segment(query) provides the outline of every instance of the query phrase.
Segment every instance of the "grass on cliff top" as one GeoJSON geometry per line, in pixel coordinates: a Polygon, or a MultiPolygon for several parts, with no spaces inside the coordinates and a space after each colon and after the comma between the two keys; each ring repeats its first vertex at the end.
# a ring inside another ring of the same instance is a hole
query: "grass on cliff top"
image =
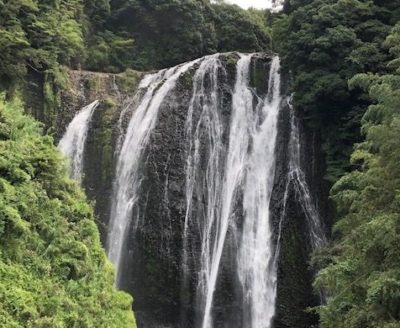
{"type": "Polygon", "coordinates": [[[0,99],[0,326],[9,328],[18,327],[69,327],[136,327],[131,307],[132,300],[130,296],[113,288],[114,271],[107,259],[100,243],[98,230],[94,222],[93,212],[80,188],[68,178],[66,168],[61,156],[54,146],[51,137],[42,135],[41,127],[32,119],[24,115],[21,104],[17,102],[7,103],[0,99]]]}

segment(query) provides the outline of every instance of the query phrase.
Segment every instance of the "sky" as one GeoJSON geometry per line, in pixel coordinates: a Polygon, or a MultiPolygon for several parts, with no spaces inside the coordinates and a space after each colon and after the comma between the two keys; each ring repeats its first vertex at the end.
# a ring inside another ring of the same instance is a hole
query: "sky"
{"type": "Polygon", "coordinates": [[[225,2],[236,4],[246,9],[250,7],[259,8],[257,9],[270,8],[271,6],[271,1],[269,0],[228,0],[225,2]]]}

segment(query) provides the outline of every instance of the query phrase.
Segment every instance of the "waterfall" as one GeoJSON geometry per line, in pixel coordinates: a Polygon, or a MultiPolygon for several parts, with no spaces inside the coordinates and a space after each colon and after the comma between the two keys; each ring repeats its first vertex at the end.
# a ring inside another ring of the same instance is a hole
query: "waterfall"
{"type": "MultiPolygon", "coordinates": [[[[206,57],[196,72],[193,81],[193,95],[189,106],[186,124],[186,138],[188,138],[189,147],[186,170],[186,210],[183,241],[183,261],[184,277],[183,288],[185,288],[188,271],[188,227],[192,219],[192,203],[195,190],[198,198],[205,197],[206,219],[199,217],[196,223],[202,235],[201,246],[201,257],[202,269],[199,273],[198,291],[201,295],[205,295],[208,286],[210,269],[207,261],[211,246],[211,240],[209,236],[219,215],[220,202],[221,169],[223,145],[222,140],[223,129],[219,111],[220,105],[218,90],[218,73],[223,67],[217,55],[206,57]],[[203,180],[200,170],[201,139],[205,139],[205,143],[208,148],[208,158],[203,180]],[[197,124],[193,125],[193,115],[197,110],[200,114],[197,124]],[[203,183],[207,185],[202,196],[201,186],[203,183]],[[210,83],[206,82],[207,77],[210,83]]],[[[203,297],[200,297],[200,302],[203,303],[203,297]]],[[[203,309],[205,304],[199,304],[203,309]]]]}
{"type": "MultiPolygon", "coordinates": [[[[294,110],[291,104],[291,97],[288,97],[287,102],[290,112],[290,135],[288,149],[288,157],[289,161],[287,177],[285,189],[283,196],[283,207],[280,216],[279,227],[276,250],[275,252],[273,265],[275,270],[277,269],[280,252],[281,239],[283,224],[286,214],[290,191],[292,187],[296,196],[298,199],[305,215],[307,222],[310,241],[312,251],[316,250],[321,247],[326,243],[326,237],[324,228],[317,205],[312,195],[307,182],[305,174],[301,167],[301,147],[299,127],[299,123],[294,110]]],[[[319,291],[319,295],[321,303],[325,302],[325,296],[323,291],[319,291]]]]}
{"type": "Polygon", "coordinates": [[[67,128],[65,133],[59,143],[58,146],[62,153],[68,157],[70,161],[70,174],[73,179],[80,180],[81,178],[83,166],[83,158],[88,131],[90,122],[95,109],[98,107],[100,101],[96,100],[95,101],[81,109],[75,116],[67,128]]]}
{"type": "MultiPolygon", "coordinates": [[[[125,288],[124,267],[129,236],[139,235],[138,262],[157,258],[166,268],[165,277],[153,268],[136,268],[132,270],[135,280],[131,291],[137,295],[138,320],[145,327],[161,326],[165,317],[153,319],[149,306],[164,286],[170,296],[175,291],[181,292],[181,299],[168,302],[163,299],[158,308],[168,312],[168,306],[181,306],[181,325],[189,327],[213,328],[231,324],[244,328],[271,328],[274,316],[277,290],[277,269],[283,220],[293,192],[305,214],[313,250],[325,242],[317,205],[313,199],[301,167],[299,125],[292,109],[290,115],[290,137],[288,147],[288,163],[277,163],[278,120],[283,102],[281,91],[280,62],[276,55],[270,61],[268,89],[263,97],[259,96],[260,88],[253,87],[252,64],[268,65],[267,57],[259,57],[253,54],[235,54],[227,60],[227,54],[216,54],[148,75],[141,82],[136,93],[124,100],[116,130],[118,134],[115,147],[115,172],[112,190],[109,227],[106,244],[108,256],[116,268],[116,286],[125,288]],[[271,202],[274,184],[279,179],[286,189],[282,196],[283,208],[279,218],[273,218],[271,209],[277,209],[271,202]],[[144,295],[148,281],[160,283],[152,296],[144,295]],[[159,209],[157,203],[150,211],[146,199],[150,195],[153,202],[163,202],[159,209]],[[279,221],[278,236],[274,236],[272,221],[279,221]],[[236,71],[231,63],[237,58],[236,71]],[[275,171],[284,175],[275,177],[275,171]]],[[[167,325],[178,326],[175,316],[167,325]]],[[[285,132],[278,134],[286,139],[285,132]]]]}
{"type": "Polygon", "coordinates": [[[186,173],[186,210],[184,231],[183,256],[184,280],[188,275],[188,242],[191,226],[195,227],[200,237],[200,257],[198,266],[197,307],[202,314],[201,324],[203,328],[213,328],[212,307],[224,249],[229,228],[234,231],[237,247],[237,274],[243,290],[243,324],[250,328],[260,328],[269,327],[274,313],[276,286],[276,271],[272,266],[274,249],[270,224],[269,205],[274,180],[275,162],[275,147],[277,132],[277,121],[281,102],[280,91],[279,58],[274,56],[271,64],[268,95],[262,100],[258,99],[249,85],[250,66],[253,55],[241,55],[237,63],[236,81],[232,94],[231,115],[225,142],[223,137],[224,131],[221,114],[220,76],[224,76],[224,69],[217,55],[207,57],[202,63],[194,76],[193,85],[193,95],[189,106],[186,124],[186,136],[189,146],[186,173]],[[239,206],[243,212],[243,228],[236,227],[235,210],[239,206]],[[194,201],[200,204],[195,208],[194,201]]]}
{"type": "Polygon", "coordinates": [[[137,220],[132,217],[134,207],[138,198],[138,191],[141,180],[140,167],[142,156],[150,137],[152,131],[156,123],[159,109],[165,98],[174,87],[179,76],[200,60],[196,60],[167,70],[163,70],[155,74],[147,76],[144,80],[144,83],[139,90],[144,87],[147,89],[140,101],[138,107],[134,109],[133,114],[130,120],[125,137],[118,155],[111,207],[110,222],[110,229],[107,240],[107,246],[108,256],[111,261],[116,267],[117,276],[116,281],[117,287],[120,283],[121,275],[121,260],[127,235],[131,227],[134,232],[137,226],[137,220]]]}
{"type": "Polygon", "coordinates": [[[132,97],[129,97],[123,101],[122,108],[117,124],[118,132],[118,138],[116,144],[115,154],[117,157],[120,153],[123,143],[125,135],[124,125],[124,121],[128,115],[132,115],[132,112],[139,106],[141,101],[144,100],[147,102],[150,101],[151,96],[154,89],[161,81],[166,70],[162,70],[156,74],[148,74],[144,76],[139,85],[137,90],[132,97]],[[152,85],[150,88],[149,90],[150,85],[152,85]]]}
{"type": "Polygon", "coordinates": [[[212,327],[212,320],[211,311],[216,284],[223,250],[233,208],[235,201],[236,192],[242,181],[245,169],[247,151],[249,143],[248,124],[248,115],[253,111],[253,95],[248,85],[249,81],[249,74],[252,55],[242,55],[237,64],[237,76],[232,98],[232,113],[230,125],[229,142],[225,167],[225,172],[221,189],[217,192],[221,193],[221,207],[219,216],[213,225],[208,229],[206,237],[207,241],[211,244],[204,255],[205,259],[202,264],[202,271],[206,273],[205,298],[205,307],[202,328],[208,328],[212,327]]]}
{"type": "Polygon", "coordinates": [[[243,195],[244,222],[238,257],[238,269],[239,279],[242,285],[244,298],[243,310],[244,314],[244,327],[255,328],[269,328],[275,311],[276,283],[276,271],[273,264],[274,254],[274,246],[272,242],[272,233],[270,213],[269,209],[275,174],[275,148],[277,133],[277,123],[281,102],[280,89],[279,58],[275,57],[271,64],[268,93],[260,112],[255,114],[250,131],[252,142],[252,147],[248,155],[243,195]]]}
{"type": "MultiPolygon", "coordinates": [[[[301,148],[299,128],[299,123],[297,119],[293,108],[291,105],[290,99],[288,99],[288,103],[290,111],[290,137],[288,150],[289,166],[287,179],[283,202],[283,210],[281,216],[281,220],[280,227],[286,214],[286,204],[287,204],[290,187],[292,186],[303,210],[306,217],[312,250],[316,250],[325,244],[326,240],[324,229],[317,205],[313,198],[307,182],[305,174],[301,167],[301,148]]],[[[278,253],[279,251],[279,243],[280,235],[279,233],[278,244],[278,253]]]]}

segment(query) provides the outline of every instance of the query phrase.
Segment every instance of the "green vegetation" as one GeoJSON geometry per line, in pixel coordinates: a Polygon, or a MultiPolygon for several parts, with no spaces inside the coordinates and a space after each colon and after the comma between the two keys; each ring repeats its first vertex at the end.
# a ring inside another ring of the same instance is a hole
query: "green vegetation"
{"type": "Polygon", "coordinates": [[[109,15],[104,20],[96,37],[88,39],[89,45],[87,66],[91,69],[116,71],[131,68],[145,70],[168,67],[209,54],[235,50],[251,52],[270,49],[270,34],[264,18],[264,12],[255,10],[246,11],[236,6],[224,4],[211,4],[209,0],[163,0],[159,1],[137,0],[112,0],[109,15]]]}
{"type": "Polygon", "coordinates": [[[39,125],[23,114],[21,106],[18,102],[8,103],[1,101],[0,106],[0,319],[2,327],[135,327],[131,306],[132,300],[130,296],[113,288],[114,272],[101,247],[97,228],[94,222],[92,210],[79,187],[67,177],[67,171],[59,153],[53,145],[52,138],[42,135],[39,125]]]}
{"type": "Polygon", "coordinates": [[[120,74],[115,76],[115,81],[119,89],[122,93],[126,93],[133,92],[137,87],[143,75],[143,73],[129,69],[126,70],[126,71],[120,74]]]}
{"type": "Polygon", "coordinates": [[[362,129],[366,140],[358,145],[352,155],[352,162],[357,169],[341,178],[332,188],[332,196],[337,205],[338,219],[334,229],[336,237],[326,259],[331,263],[320,271],[316,283],[318,287],[325,288],[330,296],[327,305],[320,307],[321,327],[340,327],[391,328],[400,327],[400,188],[400,152],[399,147],[400,131],[400,23],[392,31],[384,43],[393,57],[388,63],[387,68],[391,73],[381,75],[375,74],[357,74],[350,82],[350,88],[361,87],[367,92],[374,104],[369,107],[362,120],[362,129]]]}
{"type": "Polygon", "coordinates": [[[169,66],[219,51],[239,50],[244,51],[262,51],[270,48],[270,37],[263,18],[264,13],[256,10],[246,11],[236,6],[221,4],[213,4],[205,0],[166,0],[158,1],[136,0],[71,0],[60,0],[52,2],[37,0],[16,0],[2,2],[0,8],[0,63],[0,89],[9,89],[24,80],[27,70],[43,73],[61,64],[73,67],[84,67],[90,70],[120,72],[128,68],[143,69],[152,69],[169,66]]]}
{"type": "Polygon", "coordinates": [[[119,73],[129,69],[142,70],[151,70],[171,66],[212,53],[236,50],[250,52],[268,50],[271,46],[270,29],[266,27],[265,12],[254,10],[247,11],[235,6],[224,4],[211,4],[209,0],[164,0],[160,1],[138,0],[62,0],[53,1],[33,0],[6,0],[0,2],[0,91],[6,91],[9,98],[18,95],[25,100],[27,111],[34,113],[36,118],[45,124],[47,129],[55,128],[60,101],[60,92],[68,86],[62,73],[64,66],[74,69],[82,68],[95,71],[119,73]],[[33,84],[37,89],[35,94],[40,94],[39,100],[31,101],[31,93],[26,89],[32,89],[33,84]]]}
{"type": "Polygon", "coordinates": [[[285,2],[285,12],[275,19],[273,28],[274,46],[281,55],[284,66],[292,73],[295,108],[305,113],[310,125],[321,132],[324,143],[324,147],[328,168],[326,179],[333,183],[350,168],[348,161],[354,143],[360,141],[359,129],[360,120],[368,105],[365,95],[358,90],[349,90],[347,86],[348,80],[358,73],[366,72],[377,73],[386,72],[385,62],[390,58],[383,42],[391,28],[400,19],[400,10],[397,0],[378,1],[340,0],[324,0],[302,1],[291,0],[285,2]]]}
{"type": "Polygon", "coordinates": [[[305,114],[309,126],[321,133],[328,169],[327,180],[334,184],[330,194],[336,205],[336,219],[330,244],[315,255],[314,261],[320,269],[315,282],[315,288],[324,290],[327,297],[327,303],[318,308],[321,328],[400,328],[400,187],[400,152],[398,144],[400,137],[400,24],[395,25],[400,19],[400,4],[396,1],[322,0],[299,1],[292,0],[285,3],[285,12],[275,18],[273,29],[274,46],[281,52],[284,66],[292,73],[295,107],[305,114]],[[352,151],[351,162],[347,161],[352,151]]]}
{"type": "Polygon", "coordinates": [[[274,18],[272,35],[274,46],[281,54],[284,67],[291,72],[293,93],[296,109],[304,113],[309,126],[321,134],[327,165],[326,180],[333,185],[331,197],[336,206],[336,219],[330,244],[314,255],[314,263],[320,270],[316,277],[315,288],[324,290],[328,302],[318,308],[321,328],[400,328],[400,169],[400,151],[398,143],[400,139],[400,24],[395,25],[400,19],[400,4],[396,1],[320,0],[287,0],[284,11],[274,18]]]}
{"type": "MultiPolygon", "coordinates": [[[[79,187],[68,178],[63,162],[50,137],[44,135],[40,126],[22,113],[21,103],[11,100],[17,96],[29,98],[23,91],[34,84],[42,107],[31,111],[49,128],[56,124],[61,91],[68,86],[64,67],[118,73],[115,78],[121,92],[128,92],[136,87],[141,75],[135,70],[151,70],[170,66],[208,54],[231,51],[255,52],[273,49],[281,54],[283,68],[290,77],[296,110],[303,113],[307,124],[322,140],[327,169],[325,180],[332,188],[331,197],[336,205],[336,221],[331,242],[313,258],[319,270],[315,283],[316,289],[324,289],[328,302],[318,308],[321,328],[400,328],[400,152],[398,144],[400,137],[400,6],[399,0],[285,0],[283,12],[274,14],[267,11],[247,10],[218,1],[212,4],[209,0],[0,0],[0,92],[6,92],[9,102],[0,101],[0,324],[5,327],[133,327],[130,296],[113,289],[113,270],[101,247],[91,208],[79,187]]],[[[105,114],[98,122],[104,129],[95,135],[102,170],[99,185],[112,178],[108,175],[112,162],[110,144],[115,113],[113,99],[103,102],[105,114]]],[[[87,82],[86,89],[100,93],[101,80],[95,78],[87,82]]],[[[264,72],[258,68],[252,83],[259,88],[264,72]]],[[[228,55],[228,70],[234,71],[237,55],[228,55]]],[[[297,243],[297,231],[285,243],[297,243]]],[[[291,252],[286,260],[294,263],[298,258],[291,252]]],[[[191,83],[193,71],[188,73],[185,83],[191,83]]],[[[157,263],[145,263],[158,270],[157,263]]]]}
{"type": "Polygon", "coordinates": [[[84,49],[84,37],[81,24],[78,18],[82,15],[83,7],[80,0],[41,1],[35,0],[16,0],[12,1],[2,1],[0,8],[0,60],[1,64],[0,71],[0,89],[12,88],[25,77],[27,69],[39,72],[43,72],[59,64],[74,65],[78,60],[84,49]]]}

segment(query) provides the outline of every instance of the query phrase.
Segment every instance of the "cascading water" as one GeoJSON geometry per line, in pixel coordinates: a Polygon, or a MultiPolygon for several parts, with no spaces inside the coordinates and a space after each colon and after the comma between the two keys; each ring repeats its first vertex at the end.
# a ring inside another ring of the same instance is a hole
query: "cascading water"
{"type": "MultiPolygon", "coordinates": [[[[290,116],[290,138],[280,126],[289,123],[283,110],[287,106],[282,97],[278,58],[255,54],[216,54],[146,76],[142,80],[136,93],[123,100],[121,114],[115,130],[118,134],[114,144],[115,169],[110,208],[110,217],[106,245],[109,258],[116,268],[116,286],[132,292],[136,299],[135,309],[140,327],[180,327],[213,328],[220,327],[271,328],[274,316],[277,291],[277,269],[282,229],[286,233],[283,223],[287,204],[295,203],[303,210],[310,234],[313,250],[324,242],[323,231],[318,211],[300,166],[300,140],[298,124],[292,110],[290,116]],[[278,144],[288,148],[287,162],[279,161],[278,144]],[[261,68],[267,78],[255,81],[255,70],[261,68]],[[128,256],[132,257],[138,265],[130,268],[128,256]],[[285,194],[277,195],[286,186],[285,194]]],[[[73,119],[88,125],[91,114],[85,109],[86,119],[73,119]]],[[[68,130],[60,145],[66,137],[79,148],[68,130]]]]}
{"type": "Polygon", "coordinates": [[[122,109],[119,117],[117,125],[118,129],[118,137],[116,145],[115,153],[117,157],[120,153],[123,143],[125,135],[124,125],[124,121],[128,115],[132,116],[132,112],[144,101],[149,102],[154,91],[154,89],[161,80],[165,71],[163,70],[155,74],[149,74],[143,77],[138,87],[138,89],[132,97],[128,97],[128,99],[125,99],[122,105],[122,109]],[[152,86],[149,88],[150,84],[152,86]]]}
{"type": "Polygon", "coordinates": [[[201,324],[203,328],[213,328],[212,307],[224,248],[229,228],[235,230],[236,219],[234,213],[236,207],[241,207],[244,215],[242,232],[238,227],[236,234],[238,248],[237,253],[237,274],[243,290],[243,327],[258,328],[269,327],[273,316],[276,288],[276,272],[272,268],[273,255],[272,234],[270,226],[269,205],[274,180],[275,158],[275,146],[277,131],[277,120],[281,101],[280,92],[279,59],[275,57],[271,64],[268,94],[264,100],[255,99],[253,90],[249,86],[250,65],[253,55],[241,55],[237,63],[236,81],[232,95],[232,112],[229,125],[227,145],[223,141],[224,129],[221,117],[221,103],[218,77],[223,68],[217,55],[204,60],[195,75],[193,87],[194,91],[190,104],[186,124],[186,133],[189,145],[186,174],[186,210],[184,236],[184,270],[187,270],[187,244],[193,209],[193,200],[197,199],[203,209],[197,208],[196,224],[200,235],[200,257],[197,292],[197,303],[202,315],[201,324]],[[200,112],[197,122],[193,118],[193,112],[200,112]],[[239,195],[242,195],[243,203],[239,204],[239,195]]]}
{"type": "Polygon", "coordinates": [[[70,174],[73,179],[80,180],[81,178],[83,166],[83,158],[88,131],[90,122],[93,115],[94,111],[99,105],[99,101],[95,100],[90,104],[81,109],[76,115],[68,126],[66,131],[59,143],[58,146],[62,153],[68,157],[70,161],[70,174]]]}
{"type": "MultiPolygon", "coordinates": [[[[299,124],[290,101],[288,98],[288,102],[290,113],[290,137],[288,150],[289,164],[288,174],[283,203],[283,210],[281,216],[281,220],[283,220],[286,214],[286,204],[288,200],[289,191],[291,186],[294,188],[295,193],[306,216],[312,249],[315,250],[319,248],[325,244],[326,238],[324,230],[317,206],[312,196],[311,192],[307,183],[305,174],[301,167],[301,148],[299,128],[299,124]]],[[[279,250],[279,237],[278,239],[278,252],[279,250]]]]}
{"type": "Polygon", "coordinates": [[[250,133],[252,142],[252,146],[247,158],[246,177],[243,192],[244,221],[238,256],[238,271],[239,279],[242,285],[244,298],[243,303],[244,320],[243,327],[256,328],[269,328],[275,311],[276,283],[276,271],[273,264],[274,254],[274,246],[272,242],[272,233],[270,213],[270,201],[274,183],[276,158],[275,153],[275,147],[278,129],[277,125],[279,112],[281,104],[279,65],[279,57],[274,57],[271,64],[268,95],[262,106],[257,107],[262,109],[257,112],[252,120],[250,133]]]}
{"type": "Polygon", "coordinates": [[[237,64],[237,73],[236,82],[233,93],[232,108],[232,115],[230,124],[229,143],[228,149],[226,157],[225,171],[221,190],[217,191],[221,193],[221,205],[220,214],[216,221],[206,232],[206,238],[211,245],[206,251],[205,260],[202,264],[202,270],[207,275],[206,284],[204,287],[205,305],[202,327],[207,328],[212,327],[212,318],[211,311],[216,284],[223,250],[233,208],[235,204],[235,198],[237,190],[241,183],[245,172],[246,159],[249,142],[248,120],[253,108],[253,95],[248,85],[249,81],[249,74],[251,59],[252,55],[242,55],[237,64]]]}
{"type": "MultiPolygon", "coordinates": [[[[204,59],[196,73],[193,80],[193,95],[189,106],[186,124],[186,136],[189,140],[189,146],[186,170],[186,210],[183,243],[183,249],[184,289],[188,273],[188,254],[188,227],[192,219],[192,203],[194,193],[206,200],[206,221],[199,217],[196,223],[202,235],[201,240],[201,258],[202,268],[199,274],[198,292],[205,296],[208,287],[210,270],[208,261],[208,257],[211,251],[211,241],[210,235],[218,217],[221,200],[220,195],[222,154],[223,148],[222,137],[223,129],[219,111],[220,103],[218,88],[218,74],[222,66],[217,54],[204,59]],[[200,139],[204,139],[209,153],[204,178],[199,177],[201,145],[200,139]],[[195,111],[200,112],[198,121],[193,127],[193,115],[195,111]],[[208,186],[204,190],[204,196],[198,185],[203,183],[208,186]],[[206,84],[206,78],[210,80],[206,84]]],[[[205,308],[204,298],[200,297],[200,307],[205,308]]]]}
{"type": "Polygon", "coordinates": [[[108,257],[115,266],[117,271],[116,284],[118,287],[121,277],[121,259],[127,234],[130,226],[134,230],[136,226],[136,221],[131,222],[132,211],[138,197],[137,192],[141,182],[140,167],[140,162],[144,150],[149,140],[153,128],[157,120],[158,111],[167,94],[173,89],[179,76],[195,64],[198,60],[170,69],[161,71],[144,79],[145,85],[141,85],[142,88],[147,85],[147,89],[138,106],[134,111],[128,126],[127,131],[117,161],[116,174],[116,178],[114,182],[110,220],[110,230],[107,241],[107,245],[108,257]]]}
{"type": "MultiPolygon", "coordinates": [[[[313,197],[307,182],[305,174],[301,167],[301,144],[299,127],[299,123],[294,110],[291,104],[291,97],[287,97],[287,102],[290,119],[290,134],[288,148],[288,173],[287,173],[285,189],[283,196],[283,206],[280,215],[277,243],[274,258],[273,265],[275,272],[277,269],[279,256],[280,256],[281,243],[283,224],[287,214],[287,209],[291,190],[293,190],[296,197],[305,215],[308,227],[309,239],[312,252],[323,246],[326,242],[326,236],[322,221],[319,212],[318,207],[313,197]]],[[[323,291],[319,291],[320,302],[324,302],[325,296],[323,291]]]]}

